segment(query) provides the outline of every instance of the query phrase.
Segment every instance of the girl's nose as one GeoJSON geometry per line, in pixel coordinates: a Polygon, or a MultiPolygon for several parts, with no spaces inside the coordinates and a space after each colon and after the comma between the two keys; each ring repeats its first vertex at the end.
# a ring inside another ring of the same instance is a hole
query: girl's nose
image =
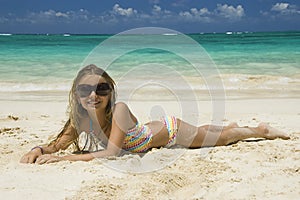
{"type": "Polygon", "coordinates": [[[95,91],[92,91],[90,95],[90,96],[95,97],[96,95],[95,91]]]}

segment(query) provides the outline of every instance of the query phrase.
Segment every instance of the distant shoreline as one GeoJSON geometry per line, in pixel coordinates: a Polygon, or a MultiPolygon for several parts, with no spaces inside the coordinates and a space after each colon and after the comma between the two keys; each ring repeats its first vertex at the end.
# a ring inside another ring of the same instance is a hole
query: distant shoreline
{"type": "MultiPolygon", "coordinates": [[[[20,33],[6,32],[4,31],[0,33],[0,36],[20,35],[50,35],[48,36],[55,35],[62,35],[68,36],[66,35],[73,36],[90,36],[97,35],[110,36],[118,34],[123,32],[115,33],[20,33]]],[[[263,33],[261,34],[268,33],[291,33],[295,32],[296,33],[300,33],[300,30],[296,30],[278,31],[235,31],[227,30],[229,31],[221,32],[203,32],[181,33],[184,34],[188,35],[209,34],[225,34],[229,32],[232,32],[232,34],[256,34],[263,33]]]]}

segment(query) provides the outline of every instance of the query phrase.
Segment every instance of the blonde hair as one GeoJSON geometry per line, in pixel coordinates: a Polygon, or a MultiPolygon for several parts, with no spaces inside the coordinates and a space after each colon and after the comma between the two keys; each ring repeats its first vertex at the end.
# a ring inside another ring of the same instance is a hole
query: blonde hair
{"type": "Polygon", "coordinates": [[[79,150],[78,143],[78,139],[80,128],[80,120],[88,116],[87,112],[78,101],[78,97],[76,91],[79,82],[84,76],[89,75],[97,75],[104,78],[110,86],[111,90],[110,96],[110,100],[105,110],[105,115],[106,127],[100,127],[105,131],[110,128],[111,128],[112,114],[113,107],[115,103],[116,99],[115,83],[113,79],[102,69],[93,64],[90,64],[79,71],[76,77],[73,82],[71,89],[69,93],[69,104],[68,108],[69,114],[69,119],[66,123],[63,129],[59,134],[55,140],[50,143],[50,145],[54,145],[58,143],[60,139],[64,134],[72,129],[71,137],[68,137],[68,141],[62,140],[63,144],[56,145],[58,146],[68,146],[72,143],[74,143],[78,151],[79,150]]]}

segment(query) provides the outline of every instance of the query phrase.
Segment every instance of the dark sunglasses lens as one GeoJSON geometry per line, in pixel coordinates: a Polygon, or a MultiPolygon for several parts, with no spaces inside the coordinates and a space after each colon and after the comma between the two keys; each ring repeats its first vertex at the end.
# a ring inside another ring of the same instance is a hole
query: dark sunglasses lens
{"type": "Polygon", "coordinates": [[[82,85],[78,85],[77,88],[77,92],[80,97],[85,97],[89,95],[91,93],[93,89],[92,90],[92,86],[88,85],[84,85],[84,84],[82,85]]]}
{"type": "Polygon", "coordinates": [[[101,90],[105,91],[106,90],[110,90],[110,87],[108,83],[101,83],[97,85],[97,90],[101,90]]]}
{"type": "Polygon", "coordinates": [[[101,83],[97,85],[96,94],[100,96],[104,96],[108,95],[111,90],[111,89],[108,83],[101,83]]]}

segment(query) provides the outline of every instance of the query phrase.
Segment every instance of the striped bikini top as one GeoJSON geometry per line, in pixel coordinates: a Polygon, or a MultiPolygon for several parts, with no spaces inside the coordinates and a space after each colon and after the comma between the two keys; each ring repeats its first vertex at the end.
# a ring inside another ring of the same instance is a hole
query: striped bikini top
{"type": "Polygon", "coordinates": [[[123,149],[128,151],[137,153],[146,152],[149,148],[150,144],[152,140],[152,130],[146,125],[137,122],[136,126],[131,129],[127,131],[126,136],[124,142],[123,149]]]}

